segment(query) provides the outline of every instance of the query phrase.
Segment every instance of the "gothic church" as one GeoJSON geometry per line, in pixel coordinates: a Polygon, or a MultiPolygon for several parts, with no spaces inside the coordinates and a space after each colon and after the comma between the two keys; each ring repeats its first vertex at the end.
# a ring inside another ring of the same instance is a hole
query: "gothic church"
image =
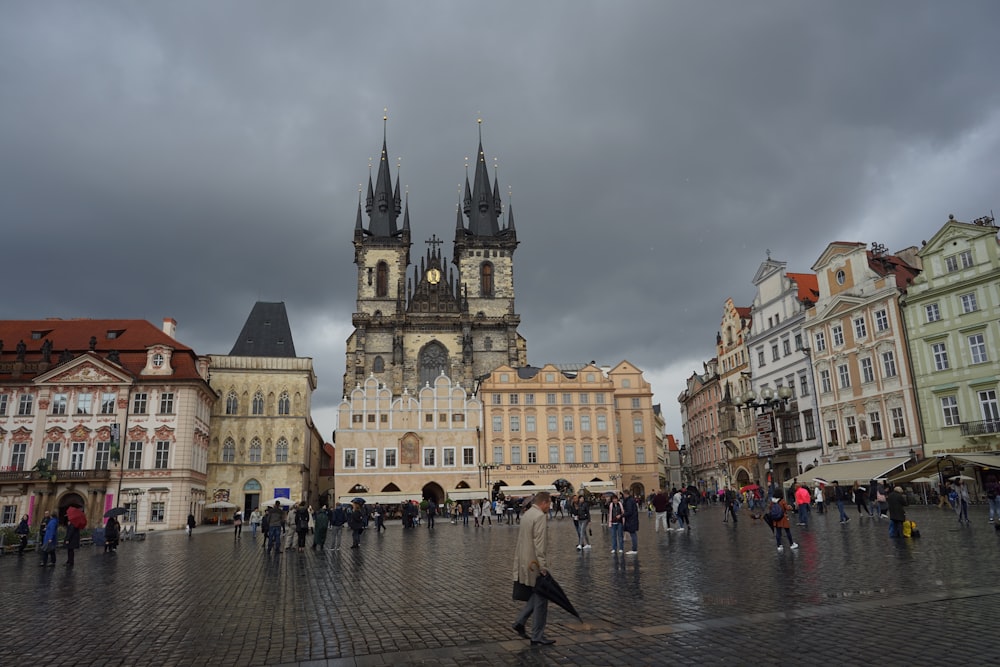
{"type": "Polygon", "coordinates": [[[418,265],[410,265],[411,232],[408,202],[401,200],[399,178],[392,185],[385,135],[374,185],[370,174],[364,208],[369,224],[364,226],[360,197],[354,233],[354,261],[357,266],[357,300],[353,320],[354,331],[347,340],[344,395],[372,376],[396,394],[416,394],[421,387],[431,386],[442,374],[469,390],[480,379],[502,364],[517,368],[527,365],[526,340],[516,331],[521,319],[514,309],[513,255],[518,244],[511,206],[507,209],[505,225],[496,177],[491,186],[480,135],[472,186],[466,174],[463,206],[457,213],[451,266],[443,259],[437,235],[427,241],[428,248],[418,265]]]}

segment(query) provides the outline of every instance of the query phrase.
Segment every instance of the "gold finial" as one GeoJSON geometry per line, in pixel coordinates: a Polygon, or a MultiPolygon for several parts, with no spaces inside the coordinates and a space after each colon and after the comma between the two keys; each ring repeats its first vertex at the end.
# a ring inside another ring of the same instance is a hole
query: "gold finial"
{"type": "Polygon", "coordinates": [[[384,107],[384,113],[383,120],[386,121],[387,121],[387,107],[384,107]]]}

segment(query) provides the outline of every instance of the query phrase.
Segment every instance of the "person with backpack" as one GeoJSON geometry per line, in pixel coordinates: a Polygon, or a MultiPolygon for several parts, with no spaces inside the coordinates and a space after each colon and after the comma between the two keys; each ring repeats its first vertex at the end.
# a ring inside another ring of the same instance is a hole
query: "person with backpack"
{"type": "Polygon", "coordinates": [[[296,507],[294,514],[294,521],[295,531],[297,538],[297,548],[299,552],[304,552],[310,521],[310,514],[305,503],[299,503],[296,507]]]}
{"type": "Polygon", "coordinates": [[[356,502],[351,502],[352,509],[348,521],[348,525],[352,532],[352,544],[351,548],[355,549],[359,548],[361,535],[364,528],[364,516],[360,505],[356,502]]]}
{"type": "Polygon", "coordinates": [[[770,519],[770,523],[773,527],[776,540],[778,553],[783,553],[782,533],[783,528],[790,544],[790,549],[797,549],[799,545],[794,542],[790,529],[790,522],[788,516],[789,506],[782,496],[780,488],[772,497],[768,510],[768,514],[770,519]]]}

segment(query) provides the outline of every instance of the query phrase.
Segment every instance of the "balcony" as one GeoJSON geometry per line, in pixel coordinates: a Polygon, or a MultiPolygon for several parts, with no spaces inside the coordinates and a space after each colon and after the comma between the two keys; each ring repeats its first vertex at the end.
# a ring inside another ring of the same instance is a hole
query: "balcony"
{"type": "Polygon", "coordinates": [[[960,425],[961,435],[967,437],[972,437],[996,434],[1000,434],[1000,420],[995,419],[973,422],[962,422],[960,425]]]}
{"type": "MultiPolygon", "coordinates": [[[[85,482],[110,480],[110,470],[106,469],[84,470],[57,470],[52,471],[57,481],[76,481],[85,482]]],[[[40,476],[39,472],[27,469],[23,470],[0,470],[0,482],[7,481],[19,481],[23,482],[36,481],[48,481],[40,476]]]]}

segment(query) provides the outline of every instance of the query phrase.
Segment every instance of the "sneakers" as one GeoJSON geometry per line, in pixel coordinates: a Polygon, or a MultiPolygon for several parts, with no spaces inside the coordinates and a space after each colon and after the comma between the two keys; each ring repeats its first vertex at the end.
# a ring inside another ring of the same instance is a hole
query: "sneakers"
{"type": "Polygon", "coordinates": [[[592,548],[590,544],[586,544],[588,545],[584,545],[583,548],[584,550],[592,548]]]}
{"type": "Polygon", "coordinates": [[[778,547],[777,545],[777,553],[783,553],[784,549],[783,546],[779,545],[778,547]]]}
{"type": "Polygon", "coordinates": [[[635,550],[630,550],[625,552],[625,555],[633,555],[637,554],[637,551],[635,550]]]}
{"type": "Polygon", "coordinates": [[[792,543],[790,546],[790,549],[793,550],[800,548],[798,547],[800,546],[796,543],[792,543]]]}
{"type": "Polygon", "coordinates": [[[612,554],[613,554],[617,553],[616,549],[613,549],[609,552],[612,554]]]}
{"type": "Polygon", "coordinates": [[[578,550],[582,550],[582,546],[581,545],[577,545],[576,548],[578,550]]]}

